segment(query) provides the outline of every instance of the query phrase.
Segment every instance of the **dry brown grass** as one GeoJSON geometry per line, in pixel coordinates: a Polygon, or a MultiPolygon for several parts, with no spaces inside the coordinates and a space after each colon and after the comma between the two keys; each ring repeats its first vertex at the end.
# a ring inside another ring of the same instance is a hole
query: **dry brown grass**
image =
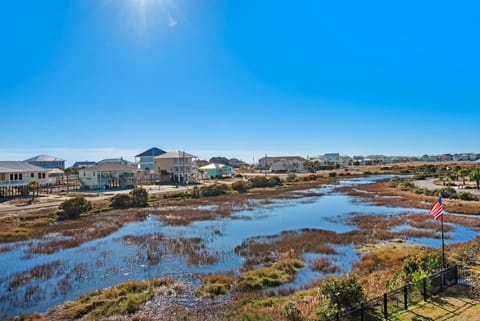
{"type": "Polygon", "coordinates": [[[143,255],[145,260],[154,265],[158,263],[163,255],[170,254],[185,256],[187,258],[190,265],[210,265],[215,263],[218,261],[218,257],[209,253],[205,248],[203,239],[199,238],[186,238],[170,237],[157,233],[152,234],[142,235],[139,236],[131,235],[125,236],[119,240],[128,245],[133,245],[137,246],[139,250],[138,255],[143,255]]]}
{"type": "Polygon", "coordinates": [[[326,257],[321,257],[323,258],[318,258],[313,261],[310,267],[313,270],[325,273],[333,273],[339,270],[339,267],[336,265],[331,263],[326,257]]]}
{"type": "Polygon", "coordinates": [[[367,240],[364,237],[359,231],[355,231],[344,233],[338,233],[331,231],[316,229],[305,229],[298,231],[284,231],[279,234],[263,237],[256,237],[248,239],[235,248],[235,252],[240,255],[246,257],[245,268],[251,268],[251,266],[261,263],[265,263],[277,261],[279,257],[287,255],[293,258],[300,258],[304,252],[308,252],[330,254],[334,254],[337,252],[332,245],[339,244],[361,243],[367,240]]]}
{"type": "MultiPolygon", "coordinates": [[[[410,207],[417,208],[430,209],[437,197],[422,195],[407,191],[403,191],[398,188],[389,186],[387,181],[385,180],[358,186],[345,186],[337,188],[336,190],[354,196],[359,197],[372,203],[380,205],[391,206],[410,207]]],[[[467,201],[448,199],[443,199],[443,206],[446,211],[454,213],[476,214],[480,214],[480,202],[476,201],[467,201]]]]}

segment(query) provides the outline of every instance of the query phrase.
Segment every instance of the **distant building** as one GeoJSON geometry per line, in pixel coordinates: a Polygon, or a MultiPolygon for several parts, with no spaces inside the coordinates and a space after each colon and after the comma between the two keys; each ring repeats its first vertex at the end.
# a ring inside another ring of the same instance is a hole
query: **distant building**
{"type": "Polygon", "coordinates": [[[303,164],[306,160],[305,158],[298,156],[266,156],[264,157],[259,159],[259,165],[260,169],[264,170],[268,170],[271,169],[272,165],[277,162],[282,162],[282,164],[286,164],[286,162],[293,163],[293,162],[297,163],[301,163],[303,164]]]}
{"type": "Polygon", "coordinates": [[[78,174],[80,185],[86,189],[102,190],[116,188],[129,188],[134,187],[136,180],[136,175],[137,169],[133,167],[120,164],[110,163],[103,163],[81,169],[78,174]]]}
{"type": "Polygon", "coordinates": [[[124,159],[122,158],[124,157],[122,157],[118,158],[104,159],[98,162],[97,165],[106,164],[114,164],[132,167],[135,168],[137,168],[137,164],[133,162],[128,161],[124,159]]]}
{"type": "Polygon", "coordinates": [[[170,151],[166,153],[159,156],[155,157],[155,166],[154,171],[160,175],[162,181],[168,181],[180,183],[187,183],[193,182],[197,180],[197,168],[194,162],[197,156],[188,153],[183,151],[170,151]]]}
{"type": "Polygon", "coordinates": [[[90,167],[96,165],[97,165],[97,163],[93,161],[82,161],[78,162],[75,162],[72,167],[76,169],[81,168],[90,167]]]}
{"type": "Polygon", "coordinates": [[[273,162],[270,168],[271,171],[276,173],[297,172],[304,172],[305,170],[304,165],[304,161],[302,161],[298,159],[282,159],[275,162],[273,162]]]}
{"type": "Polygon", "coordinates": [[[65,168],[65,160],[53,156],[47,155],[38,155],[29,159],[25,160],[25,162],[44,168],[51,168],[49,169],[58,168],[64,170],[65,168]]]}
{"type": "Polygon", "coordinates": [[[149,171],[153,172],[154,170],[154,162],[155,164],[154,158],[161,155],[166,153],[166,152],[158,148],[154,147],[148,150],[141,153],[135,156],[135,162],[140,165],[139,166],[140,169],[145,171],[149,171]]]}
{"type": "Polygon", "coordinates": [[[228,165],[220,164],[216,163],[212,163],[207,165],[203,166],[198,169],[201,176],[205,179],[223,178],[228,177],[232,177],[235,173],[232,167],[228,165]]]}

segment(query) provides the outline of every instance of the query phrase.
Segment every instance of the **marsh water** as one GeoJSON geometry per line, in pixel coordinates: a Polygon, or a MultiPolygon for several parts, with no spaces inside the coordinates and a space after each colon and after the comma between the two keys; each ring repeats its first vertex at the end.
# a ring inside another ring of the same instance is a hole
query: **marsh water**
{"type": "MultiPolygon", "coordinates": [[[[1,244],[0,263],[0,317],[46,311],[52,306],[74,298],[83,293],[127,280],[140,280],[156,277],[168,276],[198,284],[198,273],[229,272],[238,273],[245,259],[235,253],[234,248],[250,237],[273,235],[283,231],[291,231],[309,228],[345,232],[357,228],[348,221],[353,214],[391,215],[402,213],[429,213],[423,209],[379,206],[345,194],[334,192],[337,185],[363,185],[389,176],[374,176],[366,178],[344,179],[333,185],[324,185],[304,192],[318,192],[324,195],[274,200],[266,205],[260,202],[257,206],[243,209],[226,218],[208,221],[198,221],[186,226],[166,226],[154,215],[149,215],[145,220],[128,224],[108,236],[84,243],[77,247],[62,250],[49,254],[31,254],[27,250],[31,243],[25,242],[1,244]],[[201,239],[200,245],[205,257],[216,257],[215,262],[201,259],[193,261],[180,251],[164,253],[155,260],[150,259],[141,243],[128,242],[128,237],[163,235],[173,240],[191,238],[201,239]],[[24,276],[24,282],[13,283],[20,276],[24,276]],[[41,266],[38,273],[30,272],[41,266]]],[[[337,273],[347,272],[358,257],[353,244],[336,246],[337,254],[332,255],[305,253],[306,268],[300,271],[293,282],[287,286],[298,287],[324,275],[309,269],[309,263],[319,256],[326,256],[341,269],[337,273]]],[[[447,242],[458,242],[472,239],[478,232],[460,225],[455,225],[447,242]]],[[[431,238],[412,238],[407,241],[438,247],[441,241],[431,238]]],[[[60,236],[51,235],[33,242],[45,242],[60,236]]]]}

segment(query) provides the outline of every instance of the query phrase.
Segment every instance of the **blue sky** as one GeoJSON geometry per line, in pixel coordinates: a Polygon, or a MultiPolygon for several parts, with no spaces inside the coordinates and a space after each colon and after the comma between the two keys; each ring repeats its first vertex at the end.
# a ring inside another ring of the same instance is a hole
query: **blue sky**
{"type": "Polygon", "coordinates": [[[168,150],[178,149],[193,152],[203,158],[220,155],[236,156],[249,162],[265,154],[299,154],[304,156],[322,153],[416,155],[431,153],[479,152],[480,88],[480,5],[475,1],[316,1],[214,0],[16,0],[0,2],[0,159],[24,159],[40,153],[49,153],[72,161],[117,156],[131,159],[135,154],[153,146],[168,150]]]}

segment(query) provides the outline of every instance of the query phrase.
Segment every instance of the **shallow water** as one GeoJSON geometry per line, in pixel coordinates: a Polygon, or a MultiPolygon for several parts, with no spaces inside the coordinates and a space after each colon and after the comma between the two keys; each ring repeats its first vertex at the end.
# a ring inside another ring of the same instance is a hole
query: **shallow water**
{"type": "MultiPolygon", "coordinates": [[[[390,215],[408,212],[428,213],[428,210],[380,206],[366,203],[357,198],[333,191],[337,185],[360,185],[389,176],[373,176],[368,178],[342,179],[335,185],[326,185],[309,191],[325,194],[321,196],[275,200],[269,204],[239,211],[230,217],[212,221],[199,221],[187,226],[166,226],[152,214],[143,221],[131,223],[106,237],[88,242],[74,248],[61,250],[52,254],[27,254],[28,243],[24,242],[14,243],[12,248],[0,254],[0,316],[10,316],[45,311],[53,305],[75,298],[79,294],[127,280],[139,280],[154,277],[169,276],[194,282],[196,272],[238,271],[245,260],[234,252],[234,248],[250,237],[272,235],[287,230],[298,230],[304,228],[315,228],[335,231],[340,233],[356,229],[349,222],[349,217],[354,214],[390,215]],[[217,263],[191,264],[187,257],[172,252],[161,255],[158,262],[148,260],[145,251],[141,246],[124,242],[123,238],[129,235],[140,236],[158,233],[174,239],[200,237],[203,241],[206,253],[216,255],[219,259],[217,263]],[[56,261],[60,261],[51,267],[49,278],[34,278],[17,286],[12,286],[11,282],[15,276],[41,264],[48,264],[56,261]]],[[[334,264],[340,267],[339,273],[349,271],[358,257],[353,245],[335,246],[339,254],[327,256],[334,264]]],[[[308,268],[308,263],[325,254],[306,253],[304,257],[307,267],[299,272],[295,280],[286,286],[301,286],[323,275],[308,268]]],[[[455,226],[455,230],[449,232],[451,238],[446,242],[458,242],[473,238],[477,232],[462,226],[455,226]]],[[[408,241],[439,247],[441,240],[426,238],[417,238],[408,241]]]]}

